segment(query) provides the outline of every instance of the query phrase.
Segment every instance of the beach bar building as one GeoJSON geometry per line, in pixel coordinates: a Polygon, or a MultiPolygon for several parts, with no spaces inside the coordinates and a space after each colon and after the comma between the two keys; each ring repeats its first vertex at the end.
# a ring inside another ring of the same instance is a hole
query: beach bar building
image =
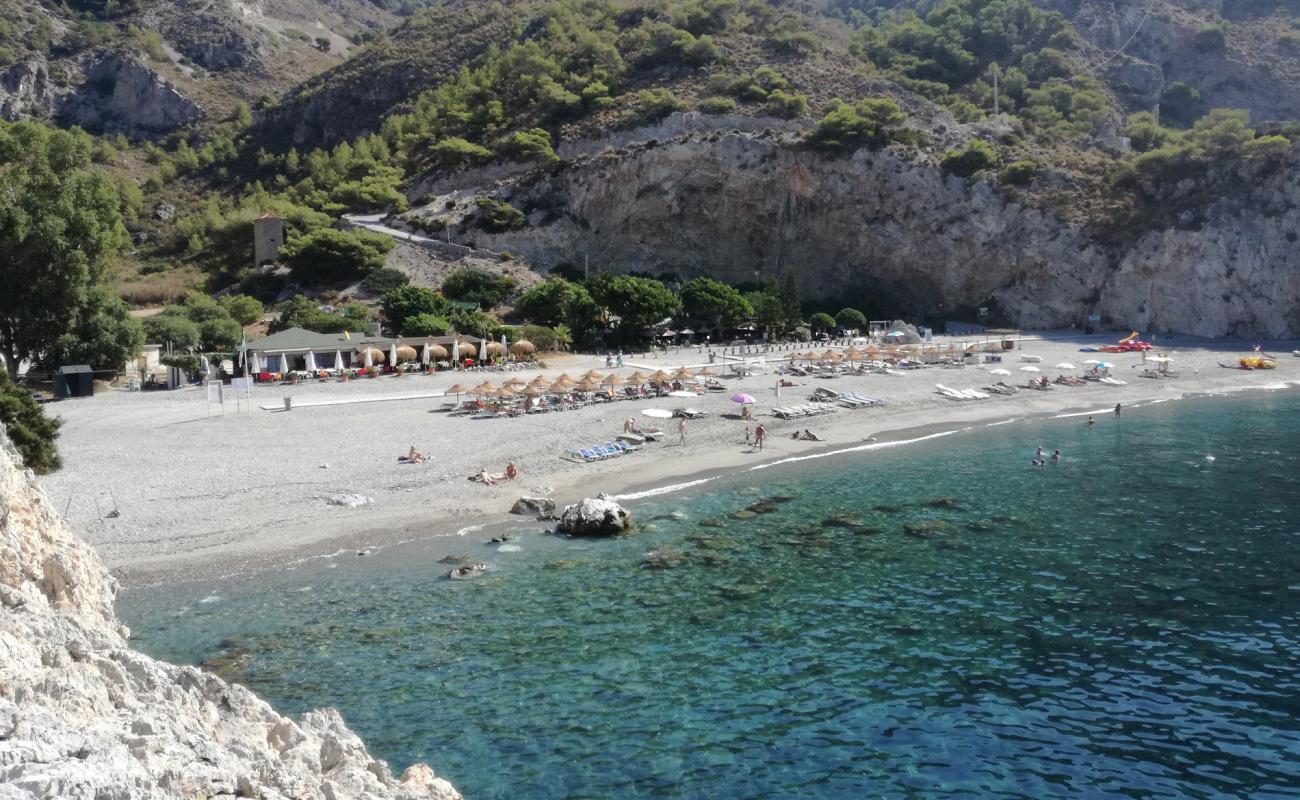
{"type": "MultiPolygon", "coordinates": [[[[381,356],[372,358],[373,366],[385,366],[389,352],[406,347],[414,349],[418,356],[427,343],[431,348],[438,345],[447,353],[452,352],[454,343],[469,344],[477,351],[481,341],[480,337],[466,335],[423,337],[388,337],[355,333],[319,333],[295,327],[247,343],[249,372],[258,375],[267,376],[306,371],[333,371],[339,361],[344,369],[363,368],[365,350],[377,350],[381,356]]],[[[433,362],[446,361],[447,357],[430,358],[433,362]]]]}

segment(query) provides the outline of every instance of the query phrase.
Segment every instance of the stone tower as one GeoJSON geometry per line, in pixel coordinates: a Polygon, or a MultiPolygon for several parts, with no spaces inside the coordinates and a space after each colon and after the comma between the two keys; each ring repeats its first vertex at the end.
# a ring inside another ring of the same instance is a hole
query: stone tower
{"type": "Polygon", "coordinates": [[[253,221],[254,231],[255,266],[260,266],[278,261],[279,251],[284,242],[284,223],[282,219],[274,214],[269,212],[253,221]]]}

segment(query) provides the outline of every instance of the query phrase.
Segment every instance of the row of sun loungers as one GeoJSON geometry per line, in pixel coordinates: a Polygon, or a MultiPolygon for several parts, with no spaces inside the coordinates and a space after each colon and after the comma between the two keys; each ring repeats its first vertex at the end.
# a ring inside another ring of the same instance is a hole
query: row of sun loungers
{"type": "Polygon", "coordinates": [[[774,416],[785,420],[815,416],[835,412],[837,408],[825,403],[798,405],[778,408],[774,408],[772,412],[774,416]]]}
{"type": "Polygon", "coordinates": [[[950,399],[962,401],[985,399],[989,398],[990,394],[973,389],[967,389],[959,390],[948,387],[941,384],[936,384],[936,388],[938,393],[950,399]]]}
{"type": "Polygon", "coordinates": [[[563,457],[569,460],[581,463],[587,463],[621,456],[639,449],[637,445],[619,441],[612,441],[590,447],[573,449],[568,450],[563,457]]]}

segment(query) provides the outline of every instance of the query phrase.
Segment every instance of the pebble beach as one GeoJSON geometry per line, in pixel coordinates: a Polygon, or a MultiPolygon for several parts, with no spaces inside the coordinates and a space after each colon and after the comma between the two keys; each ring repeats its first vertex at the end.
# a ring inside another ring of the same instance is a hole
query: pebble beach
{"type": "Polygon", "coordinates": [[[1084,354],[1079,349],[1113,341],[1113,337],[1027,336],[999,364],[907,370],[901,375],[846,375],[828,379],[793,376],[778,400],[773,373],[734,378],[721,363],[712,365],[727,390],[693,397],[616,401],[568,411],[488,419],[448,416],[441,393],[453,384],[600,371],[621,374],[708,364],[707,351],[694,347],[626,358],[623,369],[606,370],[604,356],[546,355],[545,368],[509,373],[450,372],[336,382],[257,386],[247,400],[211,405],[202,387],[163,392],[110,391],[46,407],[64,421],[60,445],[65,467],[42,482],[73,530],[92,543],[116,575],[129,582],[159,582],[266,569],[295,558],[436,536],[472,536],[482,527],[502,521],[520,496],[549,496],[561,506],[598,493],[632,497],[716,475],[807,456],[1040,415],[1092,414],[1100,424],[1114,424],[1113,408],[1123,404],[1125,424],[1140,424],[1142,406],[1197,394],[1282,389],[1299,384],[1295,343],[1262,343],[1279,360],[1275,370],[1227,370],[1250,346],[1185,338],[1159,339],[1154,351],[1171,357],[1172,377],[1143,378],[1142,353],[1084,354]],[[1020,373],[1022,355],[1035,356],[1042,375],[1057,376],[1056,364],[1103,357],[1123,386],[1090,383],[961,402],[940,395],[935,385],[974,390],[1001,380],[1023,387],[1032,373],[1020,373]],[[664,437],[624,456],[586,464],[562,458],[568,450],[613,440],[627,418],[664,427],[664,437]],[[804,403],[816,388],[859,393],[888,403],[793,420],[772,417],[772,407],[804,403]],[[644,409],[691,407],[706,415],[689,423],[685,443],[680,443],[676,420],[657,421],[641,416],[644,409]],[[520,477],[490,487],[467,479],[481,470],[501,472],[513,460],[520,477]],[[745,443],[745,427],[761,421],[768,433],[762,452],[745,443]],[[754,422],[739,420],[733,393],[752,394],[754,422]],[[420,465],[397,461],[412,445],[429,459],[420,465]],[[824,441],[795,440],[791,434],[811,429],[824,441]],[[996,367],[1010,370],[1009,378],[988,374],[996,367]],[[357,505],[331,504],[352,495],[357,505]]]}

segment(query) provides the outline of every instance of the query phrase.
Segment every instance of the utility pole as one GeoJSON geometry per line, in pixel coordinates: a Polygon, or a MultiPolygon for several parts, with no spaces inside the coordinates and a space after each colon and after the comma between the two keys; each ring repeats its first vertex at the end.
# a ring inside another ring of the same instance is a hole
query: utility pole
{"type": "Polygon", "coordinates": [[[584,282],[589,279],[589,254],[584,252],[584,282]]]}
{"type": "Polygon", "coordinates": [[[995,61],[992,66],[993,68],[993,88],[994,110],[994,116],[998,116],[1000,112],[999,103],[999,65],[995,61]]]}

